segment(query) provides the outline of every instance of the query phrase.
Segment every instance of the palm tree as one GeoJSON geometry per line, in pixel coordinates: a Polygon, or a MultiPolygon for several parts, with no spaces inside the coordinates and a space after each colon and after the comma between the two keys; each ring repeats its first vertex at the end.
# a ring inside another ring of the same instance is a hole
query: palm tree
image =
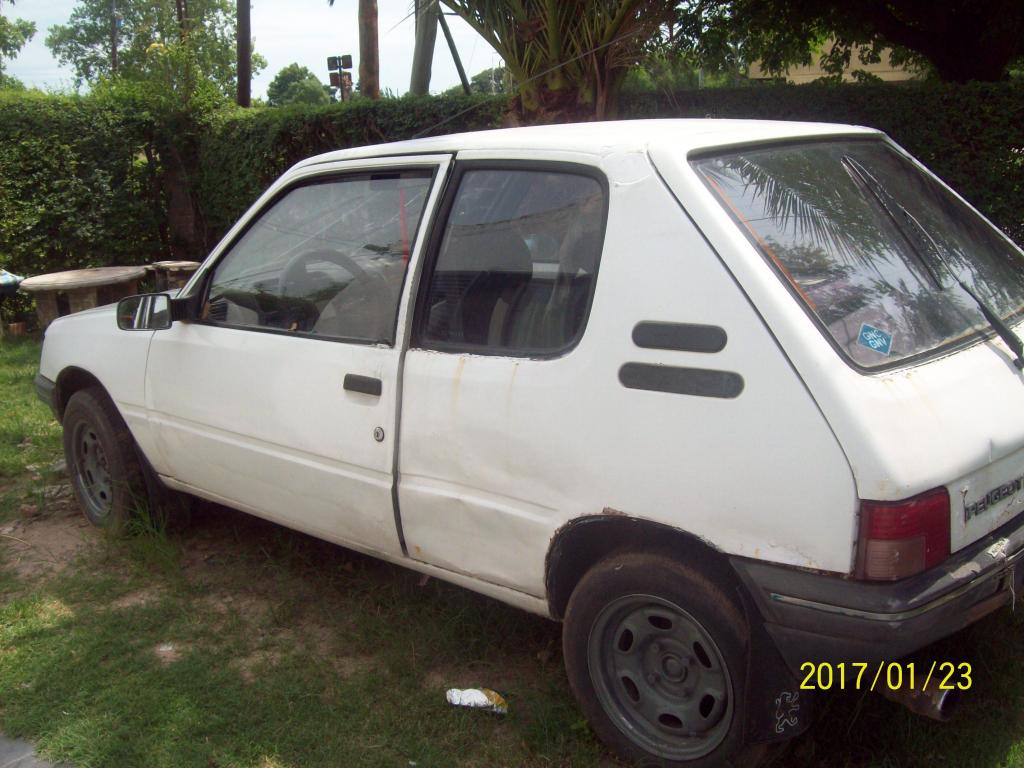
{"type": "Polygon", "coordinates": [[[637,61],[643,45],[673,14],[675,0],[578,0],[574,2],[558,2],[554,0],[440,0],[474,28],[503,59],[515,82],[519,84],[518,105],[525,120],[531,122],[567,117],[595,116],[599,119],[614,113],[618,87],[628,67],[637,61]]]}
{"type": "MultiPolygon", "coordinates": [[[[380,99],[379,74],[378,28],[378,13],[376,0],[359,0],[358,14],[360,55],[359,70],[359,84],[360,94],[371,99],[380,99]]],[[[329,6],[333,7],[335,0],[328,0],[329,6]]]]}

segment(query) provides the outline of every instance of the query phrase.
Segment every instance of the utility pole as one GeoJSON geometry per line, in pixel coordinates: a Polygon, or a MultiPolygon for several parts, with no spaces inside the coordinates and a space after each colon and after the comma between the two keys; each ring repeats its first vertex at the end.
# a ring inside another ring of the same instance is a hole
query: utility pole
{"type": "Polygon", "coordinates": [[[359,68],[360,92],[362,96],[372,99],[380,99],[379,72],[378,19],[377,0],[359,0],[359,10],[358,14],[360,55],[359,68]]]}
{"type": "MultiPolygon", "coordinates": [[[[378,22],[378,10],[376,0],[358,0],[358,15],[360,55],[359,68],[360,92],[362,96],[373,99],[380,99],[379,74],[378,22]]],[[[336,0],[328,0],[329,6],[333,6],[336,0]]]]}
{"type": "Polygon", "coordinates": [[[237,102],[239,106],[247,108],[251,106],[251,11],[250,0],[237,0],[237,102]]]}
{"type": "Polygon", "coordinates": [[[439,11],[438,0],[415,0],[415,42],[410,83],[410,94],[420,96],[428,94],[432,71],[432,62],[435,44],[439,11]]]}
{"type": "Polygon", "coordinates": [[[471,94],[470,84],[453,38],[443,13],[439,13],[437,18],[445,37],[450,50],[465,93],[467,95],[471,94]]]}

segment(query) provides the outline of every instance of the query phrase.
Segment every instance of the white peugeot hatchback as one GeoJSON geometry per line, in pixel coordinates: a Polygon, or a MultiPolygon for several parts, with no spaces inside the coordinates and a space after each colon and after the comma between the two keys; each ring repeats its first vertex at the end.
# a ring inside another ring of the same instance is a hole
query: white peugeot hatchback
{"type": "MultiPolygon", "coordinates": [[[[141,489],[172,489],[233,507],[461,585],[564,623],[564,659],[570,683],[596,734],[626,758],[689,766],[754,764],[769,745],[803,731],[813,715],[802,666],[896,660],[1009,603],[1024,574],[1024,421],[1021,343],[1014,332],[1024,306],[1024,254],[968,204],[879,131],[847,126],[710,120],[665,120],[499,130],[339,151],[303,161],[283,175],[236,224],[178,295],[150,294],[57,320],[46,333],[37,388],[63,423],[67,460],[82,509],[98,525],[118,525],[141,489]]],[[[935,717],[946,714],[946,692],[906,689],[892,692],[935,717]]]]}

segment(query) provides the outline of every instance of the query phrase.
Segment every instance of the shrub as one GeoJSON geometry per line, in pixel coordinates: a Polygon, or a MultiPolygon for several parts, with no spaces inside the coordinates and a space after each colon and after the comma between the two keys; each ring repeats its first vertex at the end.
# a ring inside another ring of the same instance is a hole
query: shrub
{"type": "Polygon", "coordinates": [[[160,226],[162,213],[159,199],[153,196],[156,169],[147,161],[147,148],[151,140],[151,127],[131,118],[115,104],[95,98],[0,92],[0,266],[23,275],[90,266],[145,263],[161,252],[160,226]]]}
{"type": "Polygon", "coordinates": [[[863,125],[879,128],[912,153],[1021,244],[1024,239],[1024,82],[993,84],[974,83],[966,85],[926,83],[867,85],[771,85],[731,89],[706,89],[664,94],[645,94],[623,99],[622,117],[708,117],[814,121],[863,125]]]}
{"type": "Polygon", "coordinates": [[[271,182],[294,163],[320,153],[357,146],[408,139],[440,123],[434,134],[486,129],[499,125],[507,104],[506,97],[463,96],[411,97],[376,101],[360,100],[321,107],[296,106],[280,108],[226,109],[213,115],[200,141],[196,197],[207,228],[207,246],[211,247],[271,182]]]}

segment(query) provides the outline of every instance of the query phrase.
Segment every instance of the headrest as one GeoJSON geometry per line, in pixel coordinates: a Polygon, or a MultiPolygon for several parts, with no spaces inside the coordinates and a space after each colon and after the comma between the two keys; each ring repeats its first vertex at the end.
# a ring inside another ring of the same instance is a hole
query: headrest
{"type": "Polygon", "coordinates": [[[532,275],[533,267],[531,253],[524,241],[512,227],[511,222],[501,222],[496,224],[458,225],[452,226],[447,234],[446,241],[437,267],[444,271],[473,272],[483,271],[509,273],[520,272],[532,275]]]}

